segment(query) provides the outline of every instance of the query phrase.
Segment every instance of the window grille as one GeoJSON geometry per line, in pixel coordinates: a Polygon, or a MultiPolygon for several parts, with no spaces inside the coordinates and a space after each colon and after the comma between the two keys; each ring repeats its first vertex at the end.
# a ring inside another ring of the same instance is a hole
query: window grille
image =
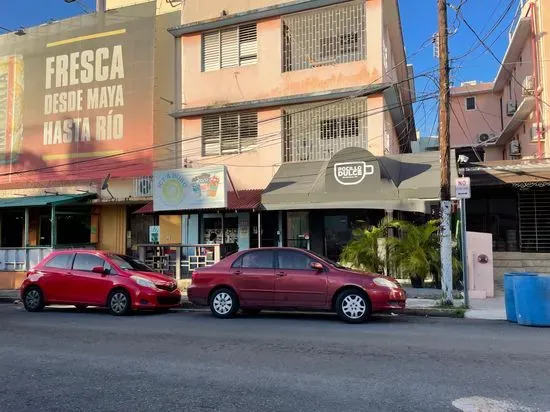
{"type": "Polygon", "coordinates": [[[218,70],[222,68],[249,65],[257,63],[257,53],[258,49],[257,42],[257,26],[255,23],[212,32],[204,33],[202,37],[202,70],[206,72],[218,70]]]}
{"type": "Polygon", "coordinates": [[[366,56],[366,15],[363,1],[359,2],[352,2],[342,5],[333,6],[283,17],[283,72],[294,71],[320,66],[363,60],[366,56]]]}
{"type": "Polygon", "coordinates": [[[284,162],[313,161],[328,160],[337,152],[348,147],[358,147],[368,149],[367,126],[368,122],[367,103],[367,98],[360,98],[334,103],[290,106],[284,109],[283,127],[284,135],[284,162]]]}
{"type": "Polygon", "coordinates": [[[202,152],[203,156],[239,153],[253,148],[256,146],[258,134],[258,116],[256,112],[244,112],[240,113],[227,113],[203,116],[202,121],[202,152]]]}

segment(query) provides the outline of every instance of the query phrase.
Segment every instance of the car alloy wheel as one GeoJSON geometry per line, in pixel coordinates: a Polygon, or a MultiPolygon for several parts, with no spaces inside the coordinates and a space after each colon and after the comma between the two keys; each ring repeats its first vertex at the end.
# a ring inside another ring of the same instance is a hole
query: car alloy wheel
{"type": "Polygon", "coordinates": [[[41,290],[37,288],[33,288],[28,290],[25,294],[24,299],[24,305],[26,310],[30,312],[36,312],[42,310],[44,306],[43,300],[43,296],[41,290]]]}
{"type": "Polygon", "coordinates": [[[234,316],[239,309],[238,299],[233,291],[229,289],[220,289],[212,295],[210,304],[211,310],[214,315],[219,318],[230,318],[234,316]]]}
{"type": "Polygon", "coordinates": [[[130,305],[130,301],[129,297],[127,293],[123,291],[116,291],[111,294],[109,301],[109,309],[112,314],[117,315],[126,315],[129,311],[130,305]]]}

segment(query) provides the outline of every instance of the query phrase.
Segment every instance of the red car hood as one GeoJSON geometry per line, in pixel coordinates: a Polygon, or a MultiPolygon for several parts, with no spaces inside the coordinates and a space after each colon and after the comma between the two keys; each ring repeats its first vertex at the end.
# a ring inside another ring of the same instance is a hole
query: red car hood
{"type": "Polygon", "coordinates": [[[341,272],[346,274],[350,274],[364,276],[371,278],[381,277],[397,283],[396,279],[391,276],[385,276],[381,274],[372,273],[364,272],[348,269],[337,269],[341,272]]]}
{"type": "Polygon", "coordinates": [[[175,283],[175,280],[171,277],[159,273],[153,272],[130,271],[127,272],[131,274],[132,275],[134,275],[142,277],[152,281],[157,284],[162,284],[167,283],[165,284],[175,283]]]}

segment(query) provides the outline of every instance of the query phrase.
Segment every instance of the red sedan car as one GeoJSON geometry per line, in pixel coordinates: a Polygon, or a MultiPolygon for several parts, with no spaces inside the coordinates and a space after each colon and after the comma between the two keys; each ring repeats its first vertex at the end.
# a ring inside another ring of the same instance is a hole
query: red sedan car
{"type": "Polygon", "coordinates": [[[91,306],[107,307],[113,315],[124,315],[140,309],[166,310],[180,306],[181,294],[174,279],[165,275],[157,273],[144,264],[126,256],[107,252],[84,250],[66,250],[52,253],[28,273],[20,289],[21,298],[27,310],[33,312],[42,310],[46,305],[55,304],[75,305],[79,310],[91,306]]]}
{"type": "Polygon", "coordinates": [[[368,319],[372,312],[402,311],[405,307],[406,293],[393,278],[372,274],[354,272],[308,251],[289,248],[261,248],[237,253],[210,267],[200,269],[192,274],[192,284],[188,290],[189,301],[199,305],[209,305],[214,316],[221,318],[231,318],[240,308],[246,313],[258,313],[261,309],[308,310],[335,311],[342,320],[351,323],[361,323],[368,319]]]}

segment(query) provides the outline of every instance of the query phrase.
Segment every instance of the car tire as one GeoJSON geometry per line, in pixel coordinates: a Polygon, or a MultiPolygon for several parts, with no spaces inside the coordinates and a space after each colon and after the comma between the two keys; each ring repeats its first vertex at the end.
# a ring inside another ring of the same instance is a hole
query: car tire
{"type": "Polygon", "coordinates": [[[261,309],[242,309],[243,314],[247,315],[248,316],[254,316],[258,315],[261,311],[261,309]]]}
{"type": "Polygon", "coordinates": [[[123,316],[128,315],[131,311],[131,302],[130,295],[124,290],[119,289],[111,292],[108,299],[108,307],[109,311],[112,315],[119,316],[123,316]]]}
{"type": "Polygon", "coordinates": [[[30,286],[24,293],[23,298],[23,302],[25,309],[29,312],[39,312],[43,310],[45,306],[44,297],[42,290],[36,286],[30,286]]]}
{"type": "Polygon", "coordinates": [[[75,305],[77,311],[80,312],[84,312],[87,308],[87,306],[85,305],[75,305]]]}
{"type": "Polygon", "coordinates": [[[235,316],[239,309],[239,304],[238,299],[234,291],[228,288],[221,288],[213,292],[210,299],[210,308],[213,315],[218,318],[222,319],[226,319],[231,318],[235,316]]]}
{"type": "Polygon", "coordinates": [[[369,299],[366,293],[355,289],[351,289],[341,292],[336,301],[336,311],[341,320],[347,323],[358,324],[367,321],[371,314],[371,307],[369,299]]]}

